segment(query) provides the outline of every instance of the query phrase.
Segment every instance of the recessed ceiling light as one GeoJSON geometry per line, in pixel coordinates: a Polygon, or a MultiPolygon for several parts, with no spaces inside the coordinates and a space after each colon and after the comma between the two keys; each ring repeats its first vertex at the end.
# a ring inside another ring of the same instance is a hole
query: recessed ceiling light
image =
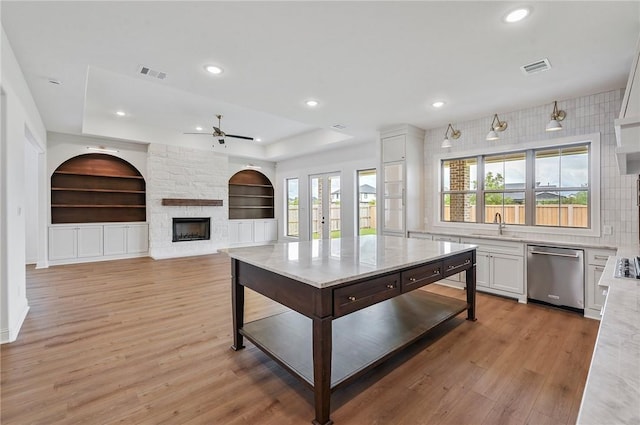
{"type": "Polygon", "coordinates": [[[126,112],[119,110],[120,111],[116,111],[116,115],[123,117],[126,116],[126,112]]]}
{"type": "Polygon", "coordinates": [[[198,131],[202,131],[203,129],[203,127],[199,126],[197,126],[196,129],[198,131]]]}
{"type": "Polygon", "coordinates": [[[314,107],[318,106],[319,102],[315,100],[311,99],[310,99],[305,102],[305,104],[309,107],[314,107]]]}
{"type": "Polygon", "coordinates": [[[528,8],[519,8],[510,12],[505,16],[504,21],[508,23],[513,23],[521,21],[529,15],[530,11],[528,8]]]}
{"type": "Polygon", "coordinates": [[[221,67],[213,65],[208,65],[204,67],[206,71],[212,74],[217,75],[221,74],[223,71],[223,69],[221,67]]]}
{"type": "Polygon", "coordinates": [[[443,101],[437,101],[433,103],[432,102],[432,106],[436,108],[439,108],[445,105],[445,102],[443,101]]]}

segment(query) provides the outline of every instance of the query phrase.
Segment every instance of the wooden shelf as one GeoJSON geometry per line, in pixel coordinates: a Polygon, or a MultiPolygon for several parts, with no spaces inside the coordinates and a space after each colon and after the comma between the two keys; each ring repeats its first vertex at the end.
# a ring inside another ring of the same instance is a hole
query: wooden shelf
{"type": "Polygon", "coordinates": [[[229,219],[257,219],[274,218],[274,190],[268,178],[263,174],[254,170],[243,170],[232,176],[229,182],[229,219]]]}
{"type": "Polygon", "coordinates": [[[121,158],[105,154],[85,154],[69,159],[58,167],[51,176],[51,224],[66,223],[121,222],[146,222],[146,185],[143,177],[136,168],[121,158]]]}
{"type": "Polygon", "coordinates": [[[167,198],[162,198],[162,206],[223,206],[223,200],[217,199],[189,199],[167,198]]]}
{"type": "MultiPolygon", "coordinates": [[[[410,292],[339,318],[332,322],[333,332],[331,387],[332,391],[350,382],[374,366],[381,363],[396,353],[424,336],[431,330],[466,310],[468,306],[467,302],[420,290],[410,292]]],[[[313,386],[312,331],[312,320],[294,311],[290,311],[244,324],[240,332],[254,344],[259,346],[275,360],[308,385],[313,386]]]]}
{"type": "Polygon", "coordinates": [[[144,194],[147,193],[143,190],[133,190],[111,189],[107,189],[85,188],[80,188],[58,187],[52,187],[51,190],[54,191],[59,191],[82,192],[92,192],[115,193],[129,193],[144,194]]]}

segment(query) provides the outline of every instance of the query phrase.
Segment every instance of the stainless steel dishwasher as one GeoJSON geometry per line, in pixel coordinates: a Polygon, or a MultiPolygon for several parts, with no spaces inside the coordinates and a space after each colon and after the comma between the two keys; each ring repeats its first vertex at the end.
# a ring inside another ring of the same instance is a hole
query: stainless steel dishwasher
{"type": "Polygon", "coordinates": [[[527,256],[527,276],[528,298],[533,301],[537,301],[577,311],[584,311],[584,251],[577,249],[559,248],[544,246],[528,245],[527,256]]]}

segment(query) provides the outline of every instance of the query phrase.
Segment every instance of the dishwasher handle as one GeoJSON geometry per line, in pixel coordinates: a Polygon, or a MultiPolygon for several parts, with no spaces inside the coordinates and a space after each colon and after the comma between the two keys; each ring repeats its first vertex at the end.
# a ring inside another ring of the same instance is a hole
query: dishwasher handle
{"type": "Polygon", "coordinates": [[[575,252],[574,254],[567,254],[551,252],[530,250],[529,253],[532,254],[544,255],[555,256],[563,257],[578,258],[579,256],[579,252],[575,252]]]}

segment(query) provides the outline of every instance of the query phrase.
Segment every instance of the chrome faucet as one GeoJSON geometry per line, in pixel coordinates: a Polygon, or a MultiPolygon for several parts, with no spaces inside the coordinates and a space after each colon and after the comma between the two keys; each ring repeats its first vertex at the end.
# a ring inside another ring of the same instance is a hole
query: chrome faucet
{"type": "Polygon", "coordinates": [[[502,230],[505,226],[502,220],[502,217],[500,212],[496,212],[493,223],[498,224],[499,235],[502,235],[502,230]]]}

